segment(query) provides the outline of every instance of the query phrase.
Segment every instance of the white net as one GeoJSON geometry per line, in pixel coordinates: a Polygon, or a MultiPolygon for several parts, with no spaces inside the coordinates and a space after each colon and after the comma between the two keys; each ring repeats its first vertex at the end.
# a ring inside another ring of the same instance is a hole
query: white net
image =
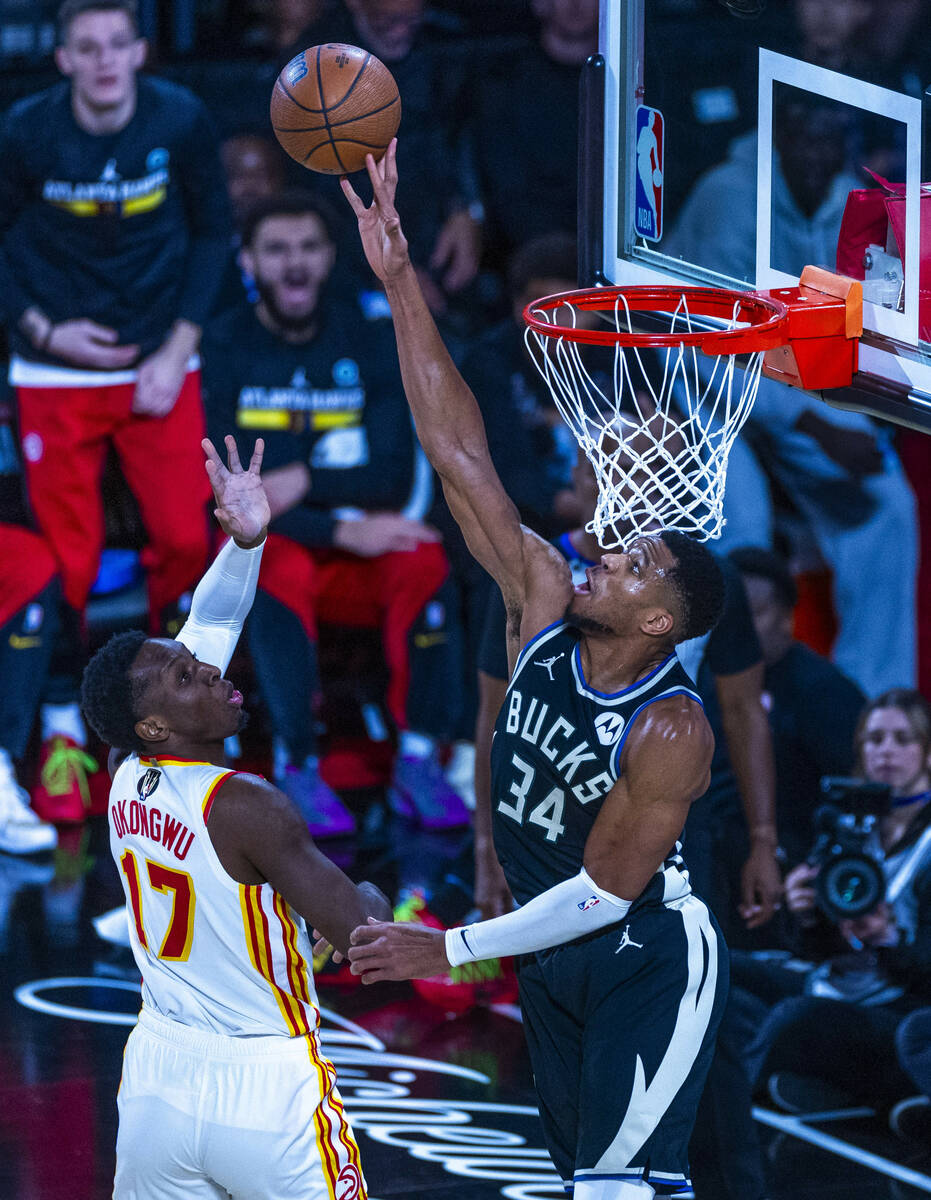
{"type": "MultiPolygon", "coordinates": [[[[560,335],[539,333],[529,326],[524,333],[529,352],[549,388],[556,405],[596,472],[599,496],[594,518],[586,525],[606,550],[619,547],[632,537],[660,527],[677,529],[703,540],[719,537],[724,524],[723,501],[729,453],[754,404],[761,374],[763,351],[753,352],[738,369],[734,355],[705,355],[700,348],[679,342],[657,349],[617,344],[598,350],[560,335]]],[[[707,321],[694,326],[685,292],[674,311],[650,316],[664,320],[663,334],[707,331],[707,321]]],[[[532,309],[533,315],[555,327],[573,327],[589,319],[568,300],[553,309],[532,309]]],[[[630,309],[622,293],[597,315],[617,332],[634,333],[630,309]]],[[[735,301],[733,320],[714,329],[743,328],[735,301]]]]}

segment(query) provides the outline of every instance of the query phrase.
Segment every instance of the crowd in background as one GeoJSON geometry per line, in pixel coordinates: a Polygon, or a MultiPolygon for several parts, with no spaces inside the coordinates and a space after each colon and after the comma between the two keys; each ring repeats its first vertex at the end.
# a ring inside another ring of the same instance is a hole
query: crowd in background
{"type": "MultiPolygon", "coordinates": [[[[234,764],[263,771],[293,797],[317,838],[376,838],[388,815],[431,829],[467,829],[478,798],[475,834],[448,885],[405,910],[451,925],[477,906],[488,916],[509,903],[485,822],[490,729],[506,685],[501,600],[467,551],[415,438],[405,402],[387,304],[362,260],[352,219],[333,179],[304,172],[282,153],[268,128],[267,97],[279,68],[304,47],[331,40],[362,45],[389,65],[402,95],[399,208],[429,305],[485,416],[492,457],[525,522],[556,543],[576,570],[595,562],[594,482],[523,347],[521,312],[528,300],[576,287],[578,76],[597,45],[598,0],[445,0],[272,0],[199,6],[186,57],[154,50],[145,67],[130,6],[100,2],[109,22],[98,50],[68,40],[94,7],[70,0],[57,61],[5,74],[6,119],[0,137],[0,291],[10,375],[0,442],[0,846],[7,854],[35,854],[106,805],[105,749],[90,739],[79,708],[80,675],[90,651],[116,629],[139,626],[171,637],[217,544],[199,440],[233,434],[245,460],[261,435],[272,518],[254,610],[230,674],[244,681],[253,724],[226,748],[234,764]],[[119,86],[134,98],[119,124],[119,86]]],[[[753,1091],[791,1112],[865,1102],[907,1136],[931,1137],[931,785],[930,639],[921,628],[924,458],[920,441],[767,383],[731,465],[722,556],[729,600],[718,631],[680,653],[703,697],[717,740],[711,787],[690,814],[684,849],[696,888],[711,905],[734,950],[733,991],[694,1140],[697,1194],[763,1200],[765,1185],[749,1112],[753,1091]],[[875,903],[850,917],[824,887],[823,835],[840,828],[879,874],[875,903]],[[822,778],[847,778],[825,812],[822,778]],[[850,778],[877,785],[866,800],[850,778]]],[[[668,248],[738,278],[752,278],[755,202],[740,164],[755,152],[755,101],[729,48],[734,18],[715,0],[659,0],[647,50],[656,107],[674,116],[718,71],[735,98],[667,190],[668,248]],[[706,47],[700,79],[662,74],[662,52],[688,44],[706,47]]],[[[772,0],[763,18],[775,49],[916,95],[931,83],[931,49],[917,3],[868,0],[772,0]]],[[[833,258],[850,163],[825,163],[806,145],[837,113],[795,110],[790,99],[775,119],[781,204],[774,220],[788,268],[833,258]]],[[[894,151],[878,138],[873,161],[894,172],[894,151]]]]}

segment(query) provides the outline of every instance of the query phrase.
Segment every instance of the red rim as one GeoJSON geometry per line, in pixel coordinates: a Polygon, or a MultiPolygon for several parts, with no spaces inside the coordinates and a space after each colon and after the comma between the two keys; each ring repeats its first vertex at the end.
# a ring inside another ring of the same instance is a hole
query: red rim
{"type": "Polygon", "coordinates": [[[769,349],[785,344],[788,309],[782,302],[757,293],[707,287],[679,287],[646,285],[584,289],[546,297],[527,305],[522,313],[526,325],[537,334],[552,338],[599,346],[664,347],[683,345],[700,347],[706,354],[737,354],[769,349]],[[584,329],[552,324],[535,316],[535,312],[555,310],[567,304],[584,311],[624,310],[622,295],[630,312],[659,312],[674,313],[685,295],[690,316],[731,320],[735,316],[748,324],[734,330],[660,333],[649,332],[637,333],[614,329],[584,329]]]}

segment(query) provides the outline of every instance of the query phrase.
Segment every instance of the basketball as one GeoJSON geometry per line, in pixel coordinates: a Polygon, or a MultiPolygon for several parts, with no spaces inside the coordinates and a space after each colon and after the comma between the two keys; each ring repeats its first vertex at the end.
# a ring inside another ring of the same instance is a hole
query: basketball
{"type": "Polygon", "coordinates": [[[304,167],[321,173],[341,175],[364,169],[366,154],[371,153],[378,161],[400,126],[401,104],[397,86],[388,68],[372,54],[352,45],[332,43],[310,47],[296,56],[280,71],[271,96],[270,113],[273,130],[284,151],[304,167]]]}

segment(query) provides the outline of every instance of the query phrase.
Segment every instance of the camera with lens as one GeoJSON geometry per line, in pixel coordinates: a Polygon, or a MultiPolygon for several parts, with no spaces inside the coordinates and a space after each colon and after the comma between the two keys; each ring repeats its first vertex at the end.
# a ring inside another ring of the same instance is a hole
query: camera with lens
{"type": "Polygon", "coordinates": [[[826,916],[836,921],[858,917],[874,909],[884,898],[886,885],[883,868],[884,856],[880,838],[880,820],[890,809],[890,789],[887,785],[827,775],[820,782],[823,801],[814,813],[815,841],[807,861],[820,869],[815,882],[817,902],[826,916]]]}

